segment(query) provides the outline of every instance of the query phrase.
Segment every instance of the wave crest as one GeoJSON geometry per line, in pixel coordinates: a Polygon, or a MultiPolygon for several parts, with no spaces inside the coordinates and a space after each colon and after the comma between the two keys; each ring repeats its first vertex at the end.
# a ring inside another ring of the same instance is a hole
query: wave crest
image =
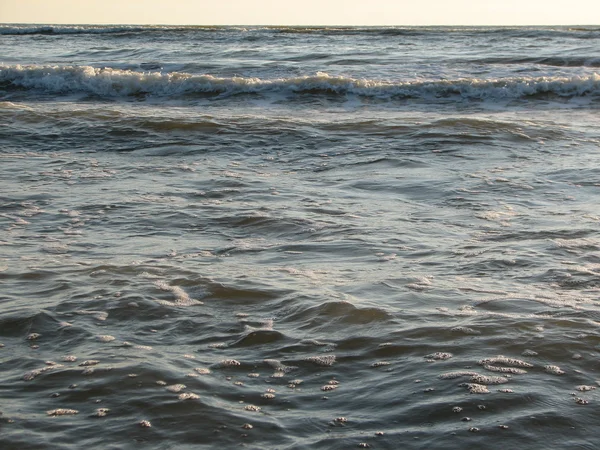
{"type": "Polygon", "coordinates": [[[451,80],[429,80],[391,81],[334,76],[320,72],[315,74],[295,77],[270,79],[239,77],[223,77],[182,73],[140,72],[108,68],[96,68],[89,66],[42,66],[0,65],[0,85],[6,89],[23,89],[52,94],[80,93],[103,97],[149,96],[162,97],[178,97],[192,95],[280,94],[295,95],[303,94],[348,95],[386,99],[410,98],[428,100],[451,98],[470,100],[492,100],[530,98],[538,96],[550,96],[566,98],[600,95],[600,75],[595,73],[588,76],[560,77],[518,77],[494,79],[463,78],[451,80]]]}

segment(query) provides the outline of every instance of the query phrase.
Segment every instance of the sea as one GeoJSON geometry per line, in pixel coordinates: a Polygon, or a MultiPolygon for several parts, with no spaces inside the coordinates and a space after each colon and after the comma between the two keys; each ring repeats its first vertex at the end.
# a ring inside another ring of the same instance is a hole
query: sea
{"type": "Polygon", "coordinates": [[[0,449],[334,449],[600,449],[600,27],[311,27],[7,25],[0,25],[0,449]]]}

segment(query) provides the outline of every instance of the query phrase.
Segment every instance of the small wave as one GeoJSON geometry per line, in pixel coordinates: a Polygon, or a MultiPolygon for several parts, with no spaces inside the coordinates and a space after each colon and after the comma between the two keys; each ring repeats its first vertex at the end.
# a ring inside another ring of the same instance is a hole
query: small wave
{"type": "Polygon", "coordinates": [[[418,29],[405,27],[358,27],[290,26],[239,27],[231,26],[173,26],[109,25],[59,25],[42,24],[38,25],[0,25],[0,35],[57,35],[80,34],[109,34],[132,33],[209,32],[227,31],[234,32],[242,32],[253,31],[258,33],[277,34],[316,34],[329,35],[333,34],[346,35],[368,34],[403,35],[422,34],[418,29]]]}
{"type": "Polygon", "coordinates": [[[120,34],[143,33],[161,33],[195,31],[205,31],[209,32],[223,30],[240,30],[239,28],[231,27],[205,26],[144,26],[126,25],[114,26],[92,25],[0,25],[0,35],[68,35],[91,34],[120,34]]]}
{"type": "Polygon", "coordinates": [[[442,27],[369,27],[345,26],[252,26],[248,27],[226,26],[166,26],[155,25],[151,26],[145,25],[62,25],[40,24],[38,25],[0,25],[0,35],[57,35],[80,34],[109,34],[132,33],[213,32],[246,32],[251,31],[258,34],[279,35],[364,35],[409,36],[444,32],[442,27]]]}
{"type": "Polygon", "coordinates": [[[600,67],[600,58],[596,57],[576,57],[567,56],[563,57],[505,57],[493,57],[469,61],[473,63],[484,64],[511,65],[518,64],[529,64],[550,66],[559,67],[600,67]]]}
{"type": "Polygon", "coordinates": [[[335,76],[324,73],[286,78],[267,79],[239,77],[218,77],[210,75],[195,75],[184,73],[139,72],[108,68],[96,68],[88,66],[42,66],[0,65],[0,86],[6,89],[32,90],[49,94],[69,94],[76,93],[104,97],[148,96],[162,97],[177,97],[202,94],[207,95],[268,94],[352,95],[385,99],[400,99],[409,98],[433,101],[437,99],[490,100],[533,98],[543,96],[570,98],[575,97],[600,95],[600,75],[595,73],[588,76],[562,77],[516,77],[496,79],[465,78],[445,80],[385,81],[335,76]]]}
{"type": "Polygon", "coordinates": [[[0,27],[0,35],[42,35],[65,34],[111,34],[129,32],[143,31],[144,27],[122,26],[111,27],[101,26],[60,26],[50,25],[28,26],[12,26],[4,25],[0,27]]]}
{"type": "Polygon", "coordinates": [[[0,26],[0,35],[55,35],[100,34],[172,33],[184,32],[200,33],[225,32],[251,32],[252,38],[257,38],[262,34],[271,35],[305,35],[340,36],[357,35],[394,37],[427,36],[445,36],[449,34],[484,35],[504,35],[508,38],[528,38],[532,39],[547,38],[569,38],[592,39],[600,38],[600,27],[511,27],[435,26],[258,26],[240,27],[236,26],[194,25],[179,26],[157,25],[98,25],[6,24],[0,26]]]}

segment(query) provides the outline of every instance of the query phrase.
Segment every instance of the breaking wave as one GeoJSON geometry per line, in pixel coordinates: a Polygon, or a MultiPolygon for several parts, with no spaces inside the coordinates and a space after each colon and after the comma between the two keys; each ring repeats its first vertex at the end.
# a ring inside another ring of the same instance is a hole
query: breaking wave
{"type": "Polygon", "coordinates": [[[220,77],[209,75],[196,75],[185,73],[140,72],[108,68],[96,68],[89,66],[66,66],[0,65],[0,88],[7,90],[28,90],[55,95],[81,93],[94,96],[115,98],[132,96],[143,97],[177,97],[199,95],[224,96],[242,94],[271,94],[351,95],[384,99],[416,99],[431,100],[447,98],[469,100],[493,100],[547,97],[569,98],[600,95],[600,75],[595,73],[587,76],[559,77],[516,77],[496,79],[463,78],[446,80],[389,81],[335,76],[320,72],[315,74],[295,77],[269,79],[238,77],[220,77]]]}

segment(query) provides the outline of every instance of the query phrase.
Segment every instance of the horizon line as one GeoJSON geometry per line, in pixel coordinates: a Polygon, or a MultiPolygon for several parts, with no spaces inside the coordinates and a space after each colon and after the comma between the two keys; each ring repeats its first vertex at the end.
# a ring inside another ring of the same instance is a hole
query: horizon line
{"type": "Polygon", "coordinates": [[[389,24],[327,24],[323,23],[315,24],[275,24],[271,23],[259,24],[203,24],[181,23],[129,23],[107,22],[98,23],[88,22],[84,23],[36,22],[0,22],[0,25],[31,25],[50,26],[54,25],[63,26],[145,26],[182,27],[302,27],[382,27],[477,27],[571,27],[575,26],[582,27],[598,27],[600,31],[600,24],[582,23],[556,24],[454,24],[397,24],[393,25],[389,24]]]}

